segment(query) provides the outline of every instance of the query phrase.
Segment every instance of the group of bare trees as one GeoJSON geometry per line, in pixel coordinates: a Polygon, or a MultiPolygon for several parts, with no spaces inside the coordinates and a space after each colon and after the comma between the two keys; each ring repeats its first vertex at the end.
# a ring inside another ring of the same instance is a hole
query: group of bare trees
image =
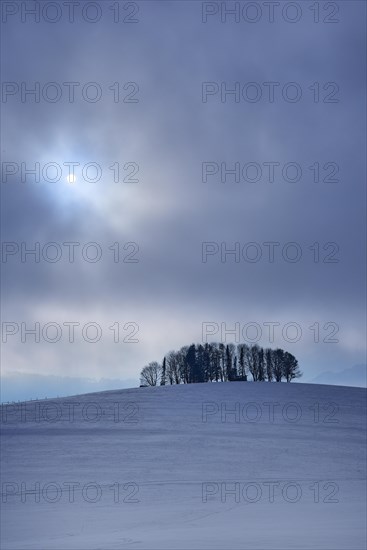
{"type": "Polygon", "coordinates": [[[279,348],[275,349],[263,348],[257,345],[237,344],[207,343],[196,345],[184,346],[178,351],[170,351],[164,358],[162,363],[151,362],[141,370],[140,380],[142,386],[152,386],[169,384],[236,381],[247,381],[250,374],[253,381],[271,381],[281,382],[283,378],[288,382],[301,376],[297,359],[290,353],[279,348]]]}

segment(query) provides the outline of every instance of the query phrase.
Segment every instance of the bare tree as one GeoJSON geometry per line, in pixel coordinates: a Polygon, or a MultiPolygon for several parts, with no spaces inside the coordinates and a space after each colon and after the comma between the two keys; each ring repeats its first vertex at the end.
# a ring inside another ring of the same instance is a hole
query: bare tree
{"type": "Polygon", "coordinates": [[[161,366],[157,363],[159,362],[151,362],[146,366],[142,369],[140,377],[141,383],[145,385],[146,384],[150,386],[156,386],[160,375],[161,366]]]}
{"type": "Polygon", "coordinates": [[[177,366],[177,363],[176,354],[174,351],[170,351],[167,355],[167,361],[166,374],[168,378],[169,384],[172,384],[171,385],[175,383],[175,374],[177,366]]]}
{"type": "Polygon", "coordinates": [[[260,350],[259,345],[255,344],[250,348],[248,356],[249,368],[249,369],[254,381],[258,381],[259,379],[259,354],[260,350]]]}
{"type": "Polygon", "coordinates": [[[269,348],[268,347],[265,351],[266,369],[266,376],[268,381],[271,382],[273,379],[273,350],[269,348]]]}
{"type": "Polygon", "coordinates": [[[300,372],[297,359],[290,353],[285,351],[284,355],[283,370],[283,375],[286,379],[287,382],[291,382],[292,379],[298,378],[302,376],[302,373],[300,372]]]}
{"type": "Polygon", "coordinates": [[[246,362],[246,355],[248,351],[248,346],[245,344],[239,344],[237,347],[237,352],[239,357],[238,364],[238,373],[239,377],[245,381],[247,381],[246,362]]]}
{"type": "Polygon", "coordinates": [[[212,343],[209,345],[210,361],[212,366],[213,374],[213,379],[217,382],[219,381],[220,375],[220,357],[218,345],[217,343],[212,343]]]}
{"type": "Polygon", "coordinates": [[[283,375],[284,353],[283,349],[277,348],[273,353],[273,374],[276,381],[277,382],[281,382],[283,375]]]}
{"type": "Polygon", "coordinates": [[[177,380],[178,385],[181,381],[184,383],[190,383],[190,370],[189,365],[187,361],[187,355],[189,346],[183,346],[176,354],[178,365],[178,369],[177,380]]]}

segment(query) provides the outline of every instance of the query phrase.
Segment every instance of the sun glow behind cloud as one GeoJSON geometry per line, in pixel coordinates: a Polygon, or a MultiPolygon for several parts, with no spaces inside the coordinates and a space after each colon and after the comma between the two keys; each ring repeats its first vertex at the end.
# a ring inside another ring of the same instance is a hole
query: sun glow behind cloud
{"type": "MultiPolygon", "coordinates": [[[[363,65],[358,52],[363,26],[353,9],[343,13],[343,25],[312,25],[314,48],[308,48],[310,26],[303,21],[296,25],[242,25],[217,23],[202,25],[197,3],[177,2],[171,5],[145,2],[142,24],[121,26],[86,25],[75,38],[73,25],[37,25],[38,35],[27,25],[9,41],[20,62],[8,66],[6,80],[33,80],[32,63],[47,46],[50,55],[38,66],[37,79],[49,81],[56,66],[60,81],[101,81],[105,91],[116,79],[138,81],[142,100],[137,104],[115,104],[109,91],[96,105],[84,102],[45,104],[10,102],[6,104],[7,159],[41,164],[56,163],[62,169],[59,181],[19,182],[3,187],[7,197],[7,240],[30,242],[58,241],[99,242],[106,252],[99,263],[22,264],[13,257],[6,266],[7,293],[3,297],[18,319],[34,320],[41,303],[44,321],[68,318],[59,308],[64,305],[75,317],[82,318],[89,303],[95,304],[94,318],[129,319],[141,321],[144,337],[140,346],[148,350],[146,360],[160,360],[168,350],[201,338],[201,320],[230,323],[253,321],[300,322],[305,330],[316,321],[340,323],[340,344],[295,344],[302,368],[316,376],[318,367],[341,369],[361,359],[364,325],[359,316],[361,280],[361,204],[358,187],[364,180],[355,140],[360,139],[362,106],[355,90],[363,90],[363,65]],[[338,79],[344,100],[338,104],[234,103],[212,99],[203,105],[200,95],[202,80],[257,79],[261,82],[299,80],[306,91],[311,82],[338,79]],[[234,242],[300,241],[305,253],[300,264],[221,262],[219,255],[204,265],[201,260],[201,241],[227,242],[230,249],[234,242]],[[232,168],[235,162],[300,162],[306,175],[300,183],[239,183],[201,180],[202,161],[226,162],[232,168]],[[338,241],[342,260],[338,265],[309,262],[308,248],[314,242],[338,241]],[[337,184],[311,184],[309,166],[316,162],[339,162],[342,180],[337,184]],[[136,241],[141,251],[139,264],[113,264],[108,245],[136,241]],[[127,163],[138,164],[137,183],[125,181],[127,163]],[[75,163],[75,182],[67,182],[70,163],[75,163]],[[63,60],[72,42],[76,56],[63,60]],[[103,173],[97,181],[94,163],[99,165],[103,173]],[[111,167],[120,164],[120,181],[111,167]],[[328,75],[325,71],[322,59],[328,60],[328,75]],[[348,219],[348,232],[340,221],[348,219]],[[295,48],[285,47],[291,40],[295,48]]],[[[50,343],[43,358],[37,351],[43,346],[14,346],[7,362],[40,370],[62,369],[62,357],[50,343]]],[[[108,362],[90,353],[87,358],[94,373],[109,375],[125,360],[118,347],[112,347],[108,362]]],[[[137,345],[129,357],[129,373],[139,373],[141,356],[137,345]]],[[[85,363],[76,346],[65,353],[81,367],[85,363]]],[[[50,167],[50,180],[56,172],[50,167]]]]}

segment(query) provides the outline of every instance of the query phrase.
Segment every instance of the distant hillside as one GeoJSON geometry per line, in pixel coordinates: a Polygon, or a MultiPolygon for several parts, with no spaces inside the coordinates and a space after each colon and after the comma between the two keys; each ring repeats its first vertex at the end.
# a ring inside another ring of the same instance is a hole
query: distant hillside
{"type": "Polygon", "coordinates": [[[342,385],[356,387],[366,387],[367,383],[366,379],[367,375],[367,366],[363,364],[359,364],[345,370],[337,372],[324,372],[312,379],[311,383],[321,384],[342,385]]]}

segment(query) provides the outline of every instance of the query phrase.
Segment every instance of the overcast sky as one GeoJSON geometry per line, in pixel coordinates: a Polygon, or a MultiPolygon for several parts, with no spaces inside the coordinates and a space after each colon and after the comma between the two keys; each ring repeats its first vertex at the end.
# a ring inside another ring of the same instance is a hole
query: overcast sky
{"type": "Polygon", "coordinates": [[[34,379],[42,395],[56,394],[55,379],[62,393],[89,391],[95,380],[105,379],[97,388],[138,385],[140,369],[149,361],[162,359],[169,350],[206,339],[202,323],[211,323],[208,341],[235,341],[237,336],[220,333],[237,327],[252,343],[289,350],[298,358],[306,383],[326,371],[337,372],[365,362],[365,218],[365,2],[319,2],[319,14],[311,2],[276,2],[273,19],[266,2],[226,2],[228,7],[241,7],[236,16],[224,12],[219,2],[167,1],[118,2],[108,1],[77,4],[72,23],[68,4],[42,2],[38,22],[23,10],[35,3],[3,2],[2,140],[3,342],[3,399],[35,397],[34,379]],[[13,395],[10,377],[16,376],[26,390],[13,395]],[[71,162],[77,163],[74,182],[66,180],[71,162]],[[39,342],[25,330],[34,328],[40,322],[39,342]],[[40,245],[40,259],[23,253],[40,245]],[[60,377],[77,378],[65,390],[60,377]],[[39,162],[39,177],[24,171],[34,169],[39,162]],[[70,342],[71,323],[75,323],[74,342],[70,342]],[[271,338],[269,323],[277,323],[271,338]]]}

